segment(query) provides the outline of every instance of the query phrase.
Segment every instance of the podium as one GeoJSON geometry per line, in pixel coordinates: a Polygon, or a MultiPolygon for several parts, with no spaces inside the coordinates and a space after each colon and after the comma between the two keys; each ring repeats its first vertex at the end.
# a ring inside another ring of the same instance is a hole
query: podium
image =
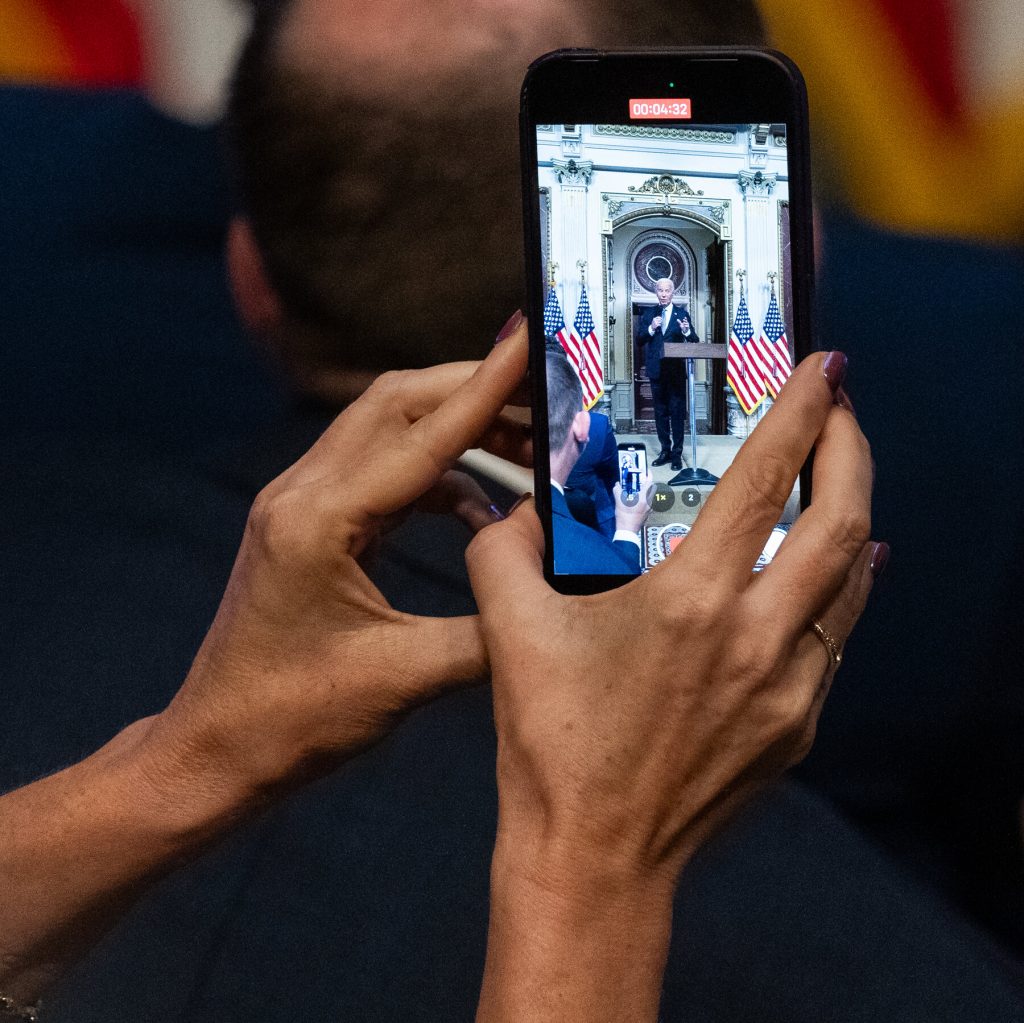
{"type": "Polygon", "coordinates": [[[672,342],[665,342],[663,358],[685,358],[687,362],[687,392],[691,441],[691,465],[680,472],[668,481],[670,486],[709,486],[717,483],[720,479],[697,465],[696,419],[694,381],[694,363],[696,359],[728,359],[728,348],[726,344],[672,342]]]}

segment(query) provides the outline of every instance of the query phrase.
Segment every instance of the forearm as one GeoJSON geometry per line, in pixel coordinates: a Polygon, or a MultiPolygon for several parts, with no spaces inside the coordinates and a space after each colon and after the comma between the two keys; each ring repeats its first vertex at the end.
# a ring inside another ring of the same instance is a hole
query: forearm
{"type": "Polygon", "coordinates": [[[587,862],[567,849],[558,850],[499,835],[492,865],[491,908],[486,965],[476,1023],[547,1023],[593,1023],[656,1020],[671,930],[672,882],[599,862],[587,862]]]}
{"type": "Polygon", "coordinates": [[[159,739],[159,717],[135,722],[92,756],[63,771],[0,798],[0,874],[5,892],[0,904],[0,991],[23,1002],[36,1001],[125,911],[149,885],[194,855],[238,821],[245,798],[222,778],[215,779],[199,767],[187,780],[178,762],[159,739]]]}

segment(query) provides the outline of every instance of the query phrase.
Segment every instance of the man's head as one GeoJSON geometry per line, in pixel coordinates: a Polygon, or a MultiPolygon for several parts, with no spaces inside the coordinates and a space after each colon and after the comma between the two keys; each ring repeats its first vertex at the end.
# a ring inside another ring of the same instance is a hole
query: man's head
{"type": "Polygon", "coordinates": [[[560,46],[759,41],[761,29],[751,1],[694,0],[666,23],[663,12],[616,0],[362,0],[267,0],[257,4],[254,31],[240,61],[228,119],[245,222],[233,235],[233,274],[249,319],[268,333],[293,367],[375,370],[480,356],[493,332],[524,299],[517,127],[519,88],[526,65],[540,53],[560,46]]]}
{"type": "Polygon", "coordinates": [[[668,278],[661,278],[656,283],[655,292],[659,302],[663,306],[667,306],[670,302],[675,289],[673,281],[668,278]]]}
{"type": "Polygon", "coordinates": [[[581,454],[589,438],[590,416],[584,408],[582,389],[579,379],[564,353],[549,350],[546,354],[546,366],[549,454],[552,479],[564,483],[581,454]]]}

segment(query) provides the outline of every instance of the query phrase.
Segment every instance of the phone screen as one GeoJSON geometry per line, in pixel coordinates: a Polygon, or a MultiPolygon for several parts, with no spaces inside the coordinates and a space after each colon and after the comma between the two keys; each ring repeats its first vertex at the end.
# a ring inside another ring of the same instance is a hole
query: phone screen
{"type": "Polygon", "coordinates": [[[618,444],[618,456],[619,484],[622,494],[628,498],[643,494],[644,490],[643,484],[648,471],[648,459],[645,447],[636,443],[618,444]]]}
{"type": "MultiPolygon", "coordinates": [[[[586,123],[532,124],[538,217],[531,271],[542,284],[548,449],[552,491],[549,532],[554,576],[633,576],[650,570],[684,542],[713,489],[784,386],[799,356],[809,349],[809,339],[799,335],[807,292],[794,296],[788,123],[711,123],[691,119],[700,110],[699,96],[630,99],[619,117],[586,123]],[[567,475],[589,466],[600,486],[601,466],[595,443],[617,453],[616,528],[598,539],[559,499],[567,475]]],[[[799,478],[755,571],[767,565],[802,507],[799,478]]]]}

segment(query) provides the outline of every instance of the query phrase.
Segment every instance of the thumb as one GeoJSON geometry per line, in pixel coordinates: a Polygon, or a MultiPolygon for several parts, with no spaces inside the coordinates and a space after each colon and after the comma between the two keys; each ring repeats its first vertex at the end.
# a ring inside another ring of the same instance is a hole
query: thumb
{"type": "Polygon", "coordinates": [[[520,502],[506,521],[486,527],[478,533],[467,549],[466,561],[471,583],[481,614],[486,618],[490,610],[508,606],[510,601],[517,604],[536,601],[554,593],[543,578],[544,537],[533,499],[529,498],[520,502]]]}
{"type": "Polygon", "coordinates": [[[426,702],[448,691],[479,683],[487,677],[488,661],[478,616],[442,618],[402,615],[401,622],[403,627],[392,647],[392,653],[404,669],[396,674],[395,682],[402,711],[426,702]]]}

